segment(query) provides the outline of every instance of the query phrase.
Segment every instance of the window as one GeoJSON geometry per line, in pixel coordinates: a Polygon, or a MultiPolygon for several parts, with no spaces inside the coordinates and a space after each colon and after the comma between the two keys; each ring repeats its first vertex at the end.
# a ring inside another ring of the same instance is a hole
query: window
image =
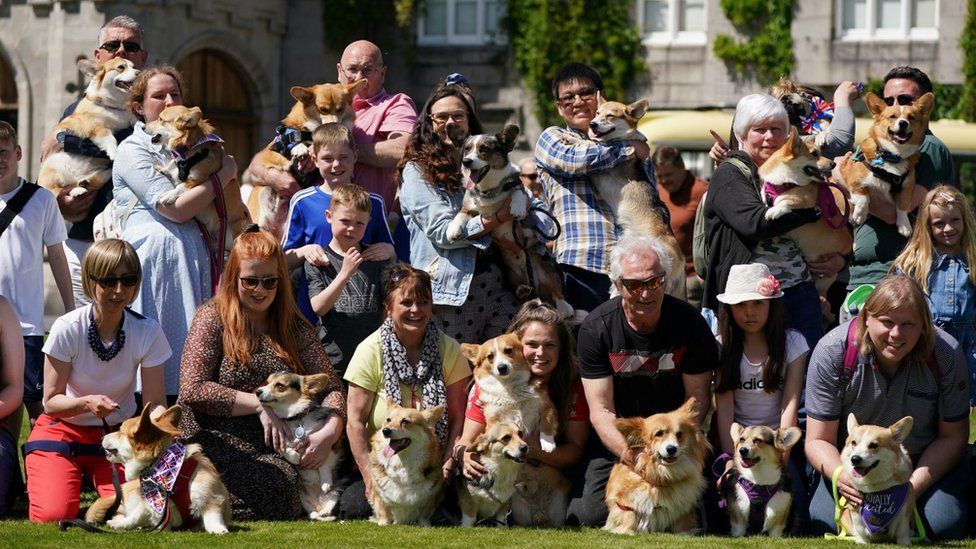
{"type": "Polygon", "coordinates": [[[907,38],[921,40],[934,40],[938,38],[938,0],[837,0],[836,9],[836,23],[838,37],[844,40],[899,40],[907,38]]]}
{"type": "Polygon", "coordinates": [[[705,44],[707,40],[705,32],[706,12],[706,0],[637,0],[637,24],[647,43],[654,44],[680,43],[695,44],[705,44]]]}
{"type": "Polygon", "coordinates": [[[504,33],[500,23],[505,12],[505,0],[425,0],[422,5],[422,13],[418,22],[418,44],[425,45],[449,44],[458,45],[480,45],[504,42],[504,33]]]}

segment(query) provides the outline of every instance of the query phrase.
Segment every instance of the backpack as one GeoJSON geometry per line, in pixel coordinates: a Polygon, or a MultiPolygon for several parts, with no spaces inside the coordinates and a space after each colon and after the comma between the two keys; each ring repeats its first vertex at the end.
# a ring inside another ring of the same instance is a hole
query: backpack
{"type": "MultiPolygon", "coordinates": [[[[708,227],[705,220],[704,207],[708,193],[706,190],[696,208],[693,226],[692,251],[694,268],[699,277],[704,279],[709,261],[708,244],[708,227]]],[[[742,161],[733,157],[729,157],[724,160],[733,165],[740,170],[745,177],[754,185],[754,177],[751,169],[742,161]]]]}
{"type": "MultiPolygon", "coordinates": [[[[852,380],[857,368],[858,364],[859,345],[857,341],[857,319],[855,318],[849,325],[845,350],[843,360],[840,366],[838,378],[841,384],[846,386],[852,380]]],[[[926,364],[928,368],[938,380],[943,379],[943,373],[938,365],[933,348],[926,360],[926,364]]]]}

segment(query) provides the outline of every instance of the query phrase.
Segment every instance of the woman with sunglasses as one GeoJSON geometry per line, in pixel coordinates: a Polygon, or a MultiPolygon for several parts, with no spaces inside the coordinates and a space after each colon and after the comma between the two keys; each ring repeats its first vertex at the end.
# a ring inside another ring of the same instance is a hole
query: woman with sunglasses
{"type": "Polygon", "coordinates": [[[127,308],[139,294],[142,269],[135,249],[126,241],[110,239],[97,242],[87,251],[82,264],[83,289],[91,304],[69,312],[55,321],[43,349],[45,354],[43,412],[36,422],[24,447],[30,521],[51,522],[77,518],[83,474],[91,480],[100,496],[113,495],[112,469],[100,444],[106,426],[110,429],[139,412],[134,396],[137,374],[141,380],[143,399],[156,415],[162,412],[165,401],[163,364],[173,354],[158,322],[135,313],[127,308]]]}

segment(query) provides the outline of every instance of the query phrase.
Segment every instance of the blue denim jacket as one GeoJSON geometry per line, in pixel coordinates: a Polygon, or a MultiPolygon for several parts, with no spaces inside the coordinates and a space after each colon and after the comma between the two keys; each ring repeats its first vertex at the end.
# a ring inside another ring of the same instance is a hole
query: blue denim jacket
{"type": "Polygon", "coordinates": [[[970,404],[976,403],[976,329],[976,290],[969,278],[969,268],[964,257],[957,255],[935,255],[928,279],[929,294],[928,299],[934,323],[954,337],[959,343],[966,359],[969,373],[970,404]]]}
{"type": "MultiPolygon", "coordinates": [[[[447,237],[447,227],[461,209],[464,193],[462,188],[450,195],[443,189],[430,184],[417,165],[411,162],[405,166],[402,174],[403,180],[399,195],[401,207],[410,235],[410,256],[412,265],[431,274],[434,305],[460,306],[465,302],[474,272],[478,250],[486,250],[492,241],[489,234],[471,238],[462,238],[451,243],[447,237]]],[[[551,220],[546,216],[533,212],[523,222],[548,234],[554,234],[555,228],[551,220]]],[[[484,227],[480,216],[474,216],[466,225],[464,235],[483,233],[484,227]]],[[[535,207],[545,207],[537,198],[530,204],[535,207]]]]}

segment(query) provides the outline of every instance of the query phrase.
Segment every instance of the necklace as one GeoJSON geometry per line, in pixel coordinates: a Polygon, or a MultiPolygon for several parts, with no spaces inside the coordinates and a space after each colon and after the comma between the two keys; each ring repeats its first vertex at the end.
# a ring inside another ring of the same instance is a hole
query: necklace
{"type": "Polygon", "coordinates": [[[111,345],[106,348],[102,342],[98,333],[93,313],[94,306],[89,311],[88,343],[99,359],[106,362],[113,359],[123,349],[125,342],[125,333],[123,329],[124,317],[124,312],[115,338],[111,345]]]}

